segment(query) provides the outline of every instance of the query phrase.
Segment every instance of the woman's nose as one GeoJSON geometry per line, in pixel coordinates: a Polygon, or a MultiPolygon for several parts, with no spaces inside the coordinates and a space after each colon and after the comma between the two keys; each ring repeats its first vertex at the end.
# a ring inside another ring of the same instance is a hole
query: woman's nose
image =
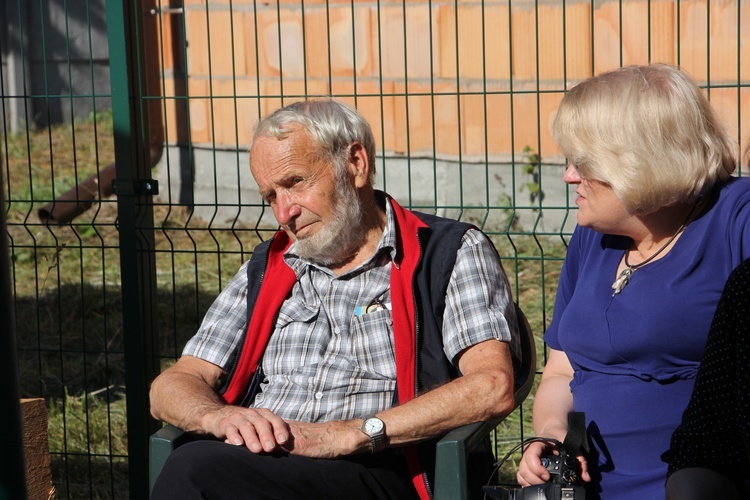
{"type": "Polygon", "coordinates": [[[569,164],[563,176],[563,181],[568,184],[576,184],[581,182],[581,178],[576,168],[571,164],[569,164]]]}

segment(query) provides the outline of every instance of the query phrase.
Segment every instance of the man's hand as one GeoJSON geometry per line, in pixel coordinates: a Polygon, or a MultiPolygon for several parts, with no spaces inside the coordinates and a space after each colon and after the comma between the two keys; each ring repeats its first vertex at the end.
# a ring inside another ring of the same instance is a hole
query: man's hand
{"type": "Polygon", "coordinates": [[[267,409],[257,409],[232,406],[227,406],[205,417],[204,428],[217,437],[222,438],[228,443],[239,446],[244,445],[253,453],[280,451],[313,458],[334,458],[366,451],[369,439],[360,429],[362,423],[361,419],[346,421],[332,421],[321,423],[312,423],[296,421],[287,422],[267,409]]]}
{"type": "Polygon", "coordinates": [[[203,428],[210,433],[219,438],[223,438],[228,443],[239,446],[244,445],[253,453],[272,452],[289,442],[291,435],[289,426],[283,419],[266,409],[247,408],[235,406],[225,406],[220,409],[204,416],[203,422],[203,428]]]}
{"type": "Polygon", "coordinates": [[[362,419],[356,419],[347,421],[331,421],[323,423],[311,423],[295,421],[288,422],[292,437],[290,441],[280,448],[289,453],[313,458],[324,458],[328,459],[365,452],[369,449],[370,439],[365,433],[361,431],[362,419]]]}

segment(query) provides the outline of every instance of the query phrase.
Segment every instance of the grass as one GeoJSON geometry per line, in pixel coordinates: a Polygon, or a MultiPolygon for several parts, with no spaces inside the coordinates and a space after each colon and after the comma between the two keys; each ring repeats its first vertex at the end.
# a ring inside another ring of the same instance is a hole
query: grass
{"type": "MultiPolygon", "coordinates": [[[[125,382],[117,207],[114,198],[102,199],[67,226],[47,226],[37,219],[37,209],[114,161],[111,114],[105,112],[71,126],[57,126],[4,137],[6,209],[10,242],[21,391],[23,397],[44,397],[47,403],[53,479],[60,498],[118,498],[127,496],[127,461],[126,408],[122,390],[125,382]]],[[[154,206],[154,232],[157,276],[156,313],[160,352],[165,363],[176,357],[220,289],[226,284],[260,239],[256,228],[239,225],[215,227],[195,218],[184,207],[154,206]]],[[[516,296],[538,338],[539,365],[543,365],[541,334],[551,318],[552,300],[565,248],[562,240],[525,234],[517,229],[487,229],[497,247],[516,296]]],[[[529,423],[532,397],[498,427],[494,440],[500,457],[531,431],[529,423]]],[[[501,471],[502,478],[512,480],[515,464],[506,464],[501,471]]]]}

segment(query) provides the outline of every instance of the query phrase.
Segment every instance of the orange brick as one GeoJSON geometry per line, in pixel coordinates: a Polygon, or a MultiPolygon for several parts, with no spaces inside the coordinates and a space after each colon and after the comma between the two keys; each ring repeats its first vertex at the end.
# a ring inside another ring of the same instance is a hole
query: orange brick
{"type": "Polygon", "coordinates": [[[191,78],[188,83],[189,95],[188,107],[189,113],[190,139],[195,143],[207,143],[211,142],[212,138],[209,119],[209,108],[207,96],[208,94],[208,80],[197,80],[191,78]]]}
{"type": "MultiPolygon", "coordinates": [[[[739,99],[740,103],[739,105],[740,115],[738,122],[740,128],[737,132],[736,136],[740,145],[742,146],[742,151],[744,152],[750,144],[750,89],[743,87],[740,91],[739,99]]],[[[750,155],[744,155],[743,160],[745,165],[750,165],[750,155]]],[[[745,173],[747,173],[747,167],[745,167],[745,173]]]]}
{"type": "Polygon", "coordinates": [[[379,63],[380,72],[383,78],[403,78],[405,62],[405,50],[404,19],[403,10],[398,7],[391,7],[387,6],[380,9],[380,18],[373,17],[372,21],[374,25],[373,32],[378,34],[379,42],[377,46],[380,51],[376,53],[379,63]]]}
{"type": "Polygon", "coordinates": [[[352,4],[322,8],[313,8],[306,10],[304,15],[307,72],[309,77],[324,78],[353,75],[355,68],[358,75],[371,75],[375,66],[373,47],[376,42],[376,34],[372,34],[371,7],[357,3],[354,8],[354,19],[352,19],[352,4]]]}
{"type": "Polygon", "coordinates": [[[486,118],[486,108],[487,100],[485,95],[481,93],[481,89],[474,89],[470,88],[463,89],[469,92],[463,95],[460,100],[461,126],[461,153],[464,158],[471,159],[484,159],[489,152],[488,120],[486,118]]]}
{"type": "Polygon", "coordinates": [[[522,151],[525,146],[529,146],[536,150],[539,139],[538,129],[539,119],[539,109],[537,104],[536,95],[532,93],[519,93],[513,95],[512,99],[513,109],[513,118],[512,123],[514,134],[514,139],[513,150],[517,152],[522,151]]]}
{"type": "Polygon", "coordinates": [[[283,79],[283,86],[278,79],[265,79],[261,81],[260,96],[260,106],[261,112],[264,117],[270,114],[283,106],[312,97],[322,97],[329,95],[329,90],[324,82],[311,82],[307,83],[301,79],[283,79]]]}
{"type": "MultiPolygon", "coordinates": [[[[401,123],[406,127],[401,130],[401,134],[406,140],[403,146],[406,151],[413,155],[422,152],[432,155],[436,152],[440,152],[440,143],[433,136],[433,130],[437,133],[436,110],[430,93],[432,89],[439,92],[452,90],[453,86],[440,86],[432,88],[428,85],[411,82],[408,87],[409,95],[404,98],[402,110],[408,112],[401,123]]],[[[450,124],[454,127],[456,136],[458,135],[458,120],[450,124]]]]}
{"type": "Polygon", "coordinates": [[[651,62],[662,62],[672,64],[677,64],[677,53],[676,49],[677,45],[676,32],[676,7],[674,3],[670,1],[651,3],[651,62]]]}
{"type": "Polygon", "coordinates": [[[557,5],[541,5],[537,8],[539,26],[538,30],[539,76],[540,80],[562,80],[565,73],[565,52],[563,21],[563,10],[557,5]]]}
{"type": "MultiPolygon", "coordinates": [[[[746,81],[750,80],[750,42],[747,36],[748,33],[746,29],[743,31],[744,35],[741,40],[741,45],[739,57],[739,64],[741,72],[740,77],[742,81],[746,81]]],[[[740,15],[740,25],[744,27],[750,26],[750,9],[746,8],[742,8],[740,15]]]]}
{"type": "Polygon", "coordinates": [[[525,6],[521,8],[514,8],[511,13],[512,21],[513,65],[513,75],[514,79],[523,80],[535,80],[537,75],[536,68],[536,16],[534,10],[525,6]]]}
{"type": "Polygon", "coordinates": [[[178,135],[178,131],[177,114],[176,110],[177,102],[174,98],[174,88],[175,86],[173,77],[169,76],[164,78],[163,82],[164,94],[163,106],[160,107],[163,117],[167,143],[173,143],[177,141],[178,135]]]}
{"type": "Polygon", "coordinates": [[[704,1],[698,1],[680,5],[679,14],[680,32],[679,47],[680,63],[681,67],[690,73],[693,78],[700,82],[705,82],[707,78],[707,48],[708,40],[707,21],[708,11],[704,1]]]}
{"type": "Polygon", "coordinates": [[[185,10],[186,36],[187,69],[190,76],[208,76],[209,72],[209,62],[207,20],[204,12],[197,10],[185,10]]]}
{"type": "Polygon", "coordinates": [[[456,22],[456,10],[451,6],[440,6],[437,10],[437,24],[438,32],[437,36],[438,44],[436,52],[438,64],[436,68],[437,74],[440,78],[447,78],[454,79],[458,76],[456,41],[457,37],[456,22]]]}
{"type": "MultiPolygon", "coordinates": [[[[484,18],[485,44],[485,66],[487,78],[509,80],[511,76],[510,42],[508,32],[510,24],[509,15],[509,10],[507,5],[493,5],[485,7],[484,18]]],[[[472,26],[468,29],[475,29],[472,26]]]]}
{"type": "Polygon", "coordinates": [[[487,95],[486,99],[488,152],[489,157],[497,159],[511,150],[512,130],[511,125],[512,125],[510,109],[510,97],[506,88],[493,88],[487,95]]]}
{"type": "MultiPolygon", "coordinates": [[[[621,24],[620,42],[622,55],[622,65],[643,64],[649,64],[650,38],[648,34],[649,24],[649,5],[645,2],[630,2],[621,4],[617,9],[613,8],[607,9],[610,14],[617,17],[609,20],[613,25],[615,20],[621,24]]],[[[610,61],[615,62],[619,65],[619,61],[610,61]]]]}
{"type": "Polygon", "coordinates": [[[437,69],[439,76],[446,78],[456,78],[458,73],[462,77],[480,77],[485,71],[488,78],[510,79],[510,22],[507,2],[473,2],[459,2],[458,10],[452,5],[439,6],[436,10],[436,25],[438,45],[436,59],[439,63],[437,69]],[[457,70],[457,41],[458,43],[458,58],[461,68],[457,70]],[[460,35],[457,35],[457,22],[460,35]]]}
{"type": "Polygon", "coordinates": [[[453,157],[457,157],[459,153],[459,133],[458,118],[459,106],[455,88],[452,85],[441,88],[436,88],[436,94],[434,98],[435,130],[435,142],[438,152],[453,157]]]}
{"type": "Polygon", "coordinates": [[[330,75],[329,67],[328,30],[327,11],[324,9],[311,9],[305,11],[304,19],[306,55],[305,56],[307,78],[323,78],[328,79],[330,75]]]}
{"type": "Polygon", "coordinates": [[[333,76],[345,76],[354,74],[361,75],[367,74],[368,68],[372,67],[371,33],[370,10],[362,8],[355,8],[353,12],[350,7],[330,9],[329,19],[330,27],[330,63],[333,76]]]}
{"type": "Polygon", "coordinates": [[[261,75],[278,75],[282,74],[286,77],[297,78],[304,76],[304,49],[301,19],[297,12],[282,11],[278,17],[275,13],[265,13],[258,15],[258,46],[264,66],[269,72],[260,71],[261,75]]]}
{"type": "MultiPolygon", "coordinates": [[[[738,2],[711,2],[710,58],[710,77],[712,83],[737,83],[739,78],[738,71],[738,42],[739,38],[738,27],[738,2]]],[[[743,6],[743,11],[747,9],[743,6]]]]}
{"type": "Polygon", "coordinates": [[[737,137],[741,117],[740,108],[740,95],[737,88],[714,88],[707,92],[711,103],[722,122],[733,137],[737,137]]]}
{"type": "MultiPolygon", "coordinates": [[[[540,147],[539,151],[545,156],[556,157],[563,157],[552,137],[551,131],[551,127],[561,100],[564,95],[561,89],[560,92],[545,92],[540,94],[539,99],[539,139],[540,147]]],[[[558,90],[556,89],[540,89],[543,90],[558,90]]]]}
{"type": "Polygon", "coordinates": [[[381,84],[377,82],[364,82],[362,89],[369,95],[357,96],[357,108],[364,118],[369,122],[375,138],[378,154],[384,150],[393,151],[389,146],[395,144],[395,135],[400,132],[394,128],[395,111],[393,94],[394,86],[392,82],[386,81],[381,84]]]}
{"type": "Polygon", "coordinates": [[[461,78],[482,78],[484,74],[485,63],[484,52],[485,41],[483,35],[482,25],[484,9],[481,5],[471,4],[459,5],[457,10],[458,32],[457,42],[458,46],[458,73],[461,78]]]}
{"type": "Polygon", "coordinates": [[[214,140],[217,146],[244,147],[248,141],[248,113],[256,120],[259,113],[258,98],[241,98],[236,95],[257,95],[257,85],[253,82],[246,80],[235,81],[229,80],[220,80],[215,83],[213,87],[214,92],[212,100],[212,120],[214,124],[214,140]],[[243,105],[243,110],[240,109],[240,101],[243,105]],[[254,102],[256,109],[251,108],[254,102]]]}
{"type": "Polygon", "coordinates": [[[614,69],[621,65],[621,54],[622,50],[619,26],[620,21],[619,16],[619,2],[610,2],[595,9],[593,13],[594,19],[594,35],[593,42],[594,64],[594,73],[598,74],[602,72],[614,69]]]}
{"type": "Polygon", "coordinates": [[[566,22],[565,26],[566,48],[565,60],[566,66],[566,76],[568,81],[579,81],[591,76],[593,67],[592,60],[592,40],[591,7],[589,3],[578,3],[566,7],[566,22]]]}
{"type": "Polygon", "coordinates": [[[407,5],[405,10],[406,30],[406,49],[407,58],[406,75],[409,79],[430,78],[434,75],[434,67],[437,56],[434,52],[439,49],[433,42],[436,29],[429,5],[421,4],[407,5]]]}
{"type": "Polygon", "coordinates": [[[244,76],[252,77],[259,74],[259,68],[260,64],[257,57],[257,37],[255,23],[256,25],[256,16],[254,12],[248,12],[240,18],[242,22],[241,27],[243,34],[242,41],[244,46],[243,51],[245,57],[244,66],[244,76]]]}
{"type": "Polygon", "coordinates": [[[210,46],[210,69],[212,77],[221,76],[231,76],[235,74],[245,75],[244,35],[242,14],[232,13],[226,10],[215,10],[208,13],[208,23],[210,46]]]}

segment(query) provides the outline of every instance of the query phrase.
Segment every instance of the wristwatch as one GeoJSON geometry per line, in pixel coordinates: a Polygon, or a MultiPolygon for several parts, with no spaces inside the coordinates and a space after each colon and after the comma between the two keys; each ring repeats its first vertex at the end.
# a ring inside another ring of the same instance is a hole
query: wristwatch
{"type": "Polygon", "coordinates": [[[365,417],[361,430],[363,432],[371,438],[372,442],[372,452],[374,453],[380,451],[386,447],[385,425],[383,421],[375,416],[365,417]]]}

